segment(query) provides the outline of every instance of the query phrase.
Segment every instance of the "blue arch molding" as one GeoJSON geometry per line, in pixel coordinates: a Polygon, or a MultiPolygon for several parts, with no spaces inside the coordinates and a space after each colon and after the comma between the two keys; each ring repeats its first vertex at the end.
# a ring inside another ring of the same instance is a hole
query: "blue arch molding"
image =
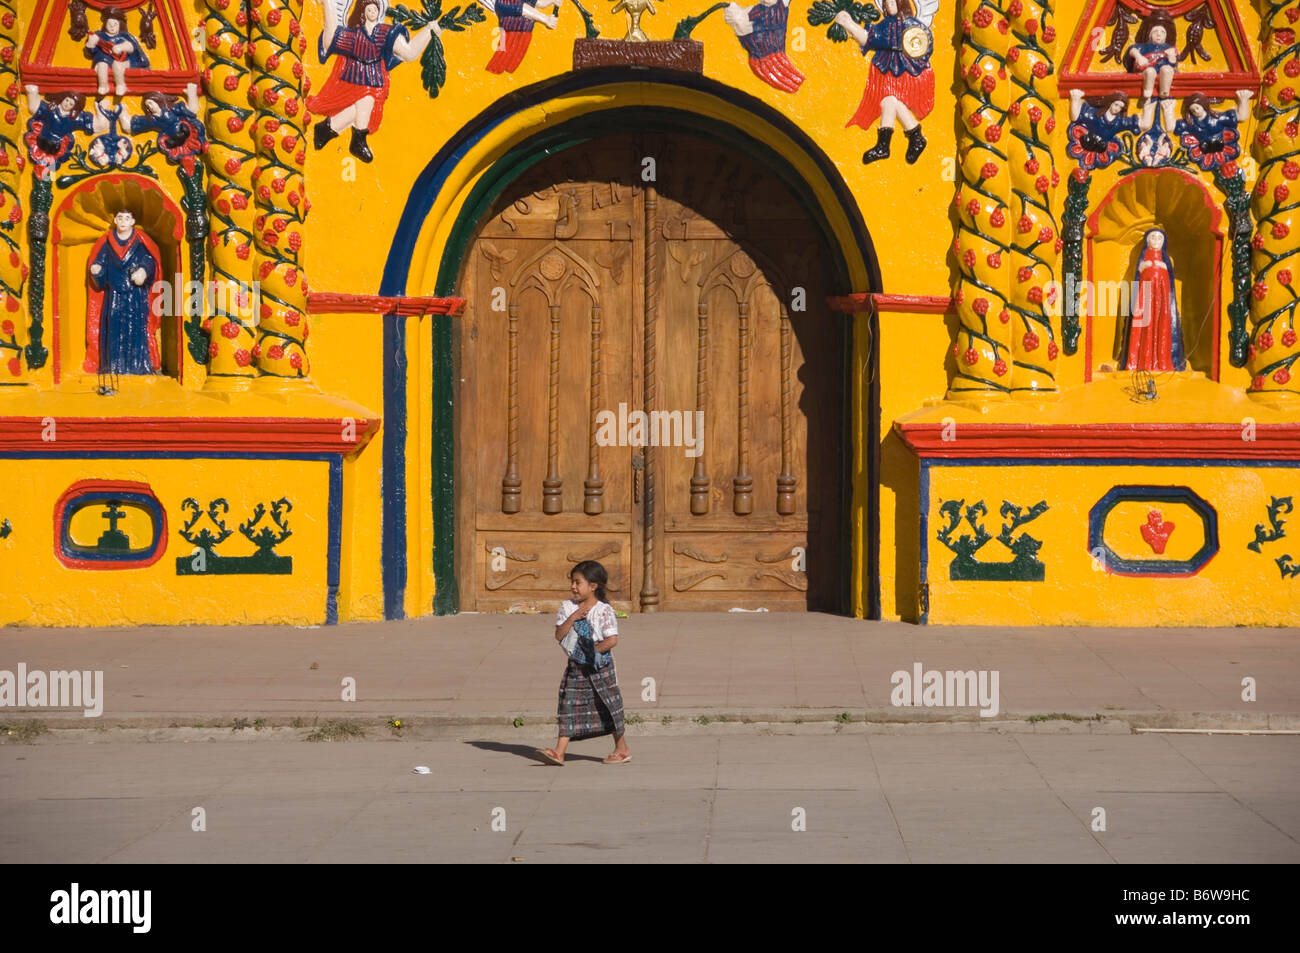
{"type": "Polygon", "coordinates": [[[1093,507],[1089,515],[1088,551],[1095,555],[1100,548],[1106,570],[1119,575],[1140,576],[1188,576],[1197,574],[1219,550],[1217,514],[1210,504],[1186,486],[1163,486],[1127,485],[1113,487],[1093,507]],[[1202,521],[1204,544],[1189,560],[1153,559],[1124,559],[1115,554],[1104,540],[1106,518],[1117,504],[1130,501],[1186,504],[1199,515],[1202,521]]]}
{"type": "MultiPolygon", "coordinates": [[[[408,195],[386,260],[379,296],[403,296],[419,233],[450,173],[477,143],[509,117],[556,97],[587,88],[631,81],[685,88],[713,96],[754,115],[781,132],[811,159],[846,213],[857,250],[868,270],[868,289],[841,288],[841,293],[881,290],[879,266],[859,207],[833,162],[796,124],[760,100],[708,78],[675,71],[604,68],[572,73],[526,87],[504,97],[457,132],[421,171],[408,195]]],[[[405,318],[392,314],[384,316],[384,427],[382,433],[383,510],[381,540],[385,618],[404,619],[408,570],[406,554],[406,511],[407,371],[405,318]]],[[[848,270],[840,246],[802,180],[774,150],[737,129],[679,110],[659,106],[600,111],[602,135],[642,131],[694,133],[721,140],[744,140],[748,151],[772,168],[792,190],[824,234],[839,280],[847,285],[848,270]]],[[[432,452],[435,614],[456,613],[458,598],[454,575],[454,448],[451,440],[435,440],[432,452]]],[[[863,549],[867,562],[867,617],[879,619],[879,490],[877,481],[880,432],[878,354],[872,345],[867,369],[866,448],[868,487],[863,549]]],[[[433,328],[432,420],[450,420],[453,412],[451,321],[439,321],[433,328]]],[[[577,132],[590,115],[540,129],[514,148],[531,150],[531,161],[520,163],[517,172],[496,184],[502,190],[530,165],[561,149],[596,137],[577,132]]],[[[435,295],[453,295],[461,261],[442,248],[435,295]]],[[[851,414],[845,414],[845,494],[851,497],[854,485],[851,414]]],[[[476,228],[477,222],[457,221],[454,231],[476,228]]],[[[875,314],[871,314],[870,344],[877,340],[875,314]]],[[[851,542],[845,563],[846,578],[853,554],[851,542]]],[[[462,216],[476,205],[467,200],[462,216]]]]}

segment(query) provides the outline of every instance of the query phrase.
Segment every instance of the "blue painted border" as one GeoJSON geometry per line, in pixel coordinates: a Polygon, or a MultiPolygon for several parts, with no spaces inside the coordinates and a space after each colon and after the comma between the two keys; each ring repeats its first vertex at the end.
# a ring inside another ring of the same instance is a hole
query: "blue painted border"
{"type": "MultiPolygon", "coordinates": [[[[928,594],[928,539],[930,495],[930,467],[998,467],[1021,466],[1109,466],[1222,467],[1253,468],[1263,467],[1300,468],[1300,460],[1189,460],[1118,458],[1077,458],[1073,459],[1051,458],[976,458],[968,459],[919,457],[920,468],[919,487],[919,522],[920,584],[928,594]]],[[[928,612],[919,616],[919,624],[928,625],[928,612]]]]}
{"type": "MultiPolygon", "coordinates": [[[[450,172],[478,142],[513,115],[565,93],[610,83],[636,81],[688,88],[713,95],[764,119],[787,135],[817,166],[846,211],[857,247],[870,273],[872,290],[881,290],[879,267],[860,209],[838,169],[811,137],[782,113],[758,99],[712,79],[678,71],[646,70],[631,75],[623,68],[585,70],[544,81],[508,94],[453,135],[418,175],[407,197],[385,264],[379,296],[408,295],[406,283],[419,234],[450,172]]],[[[404,318],[385,317],[384,411],[382,494],[381,568],[386,618],[403,618],[405,593],[409,577],[406,548],[406,420],[407,390],[404,318]]],[[[865,395],[877,412],[866,411],[868,500],[862,553],[867,565],[867,617],[879,619],[881,599],[879,572],[879,475],[880,427],[878,391],[878,337],[874,313],[871,318],[870,395],[865,395]]],[[[455,450],[433,447],[435,483],[455,450]]],[[[435,549],[452,528],[442,529],[434,513],[435,549]]],[[[435,613],[441,604],[455,611],[455,595],[435,598],[435,613]]],[[[440,594],[455,580],[435,579],[440,594]]],[[[449,295],[453,289],[440,281],[436,294],[449,295]]],[[[441,371],[435,358],[435,379],[441,371]]],[[[436,422],[438,408],[432,408],[436,422]]]]}
{"type": "Polygon", "coordinates": [[[207,459],[286,460],[305,462],[327,462],[329,466],[328,482],[327,565],[326,569],[327,589],[325,616],[327,625],[337,624],[337,591],[340,578],[342,524],[342,471],[343,455],[339,453],[266,453],[235,451],[198,452],[192,451],[0,451],[0,459],[180,459],[184,460],[207,459]]]}
{"type": "Polygon", "coordinates": [[[1107,572],[1128,576],[1188,576],[1197,574],[1219,550],[1217,514],[1211,505],[1187,486],[1118,485],[1108,491],[1089,511],[1088,550],[1095,555],[1099,548],[1104,552],[1104,567],[1107,572]],[[1184,503],[1196,511],[1202,520],[1204,544],[1189,560],[1156,559],[1144,560],[1125,559],[1114,552],[1104,540],[1106,518],[1116,505],[1128,501],[1184,503]]]}
{"type": "Polygon", "coordinates": [[[381,477],[382,481],[381,548],[381,565],[385,619],[405,618],[404,599],[408,576],[406,554],[406,496],[405,449],[407,434],[407,394],[406,317],[390,313],[383,318],[384,383],[381,477]]]}
{"type": "Polygon", "coordinates": [[[163,512],[161,503],[153,495],[137,492],[122,492],[118,493],[96,490],[88,490],[65,501],[60,528],[60,547],[65,558],[113,564],[118,563],[137,563],[155,556],[165,542],[162,538],[163,512]],[[72,517],[83,509],[98,503],[105,503],[111,500],[134,503],[148,511],[152,522],[153,534],[148,546],[122,553],[104,552],[82,548],[71,539],[70,528],[72,517]]]}

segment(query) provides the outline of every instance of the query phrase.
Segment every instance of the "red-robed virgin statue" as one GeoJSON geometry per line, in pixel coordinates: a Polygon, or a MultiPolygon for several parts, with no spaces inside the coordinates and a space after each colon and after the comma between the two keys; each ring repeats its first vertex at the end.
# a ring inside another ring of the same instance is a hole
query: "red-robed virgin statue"
{"type": "Polygon", "coordinates": [[[1123,370],[1181,371],[1186,369],[1180,318],[1176,300],[1173,267],[1167,251],[1165,232],[1157,228],[1145,232],[1142,251],[1131,288],[1130,318],[1121,339],[1117,357],[1123,370]]]}

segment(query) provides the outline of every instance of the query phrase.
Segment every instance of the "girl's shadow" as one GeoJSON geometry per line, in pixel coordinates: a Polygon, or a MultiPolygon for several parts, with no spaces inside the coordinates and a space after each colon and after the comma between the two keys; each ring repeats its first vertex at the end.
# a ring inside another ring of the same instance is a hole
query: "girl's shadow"
{"type": "MultiPolygon", "coordinates": [[[[540,755],[537,747],[519,744],[494,742],[490,741],[470,741],[466,743],[481,750],[499,753],[506,753],[521,757],[543,766],[554,766],[540,755]]],[[[599,757],[578,754],[570,750],[565,752],[565,761],[588,761],[603,762],[603,758],[599,757]]]]}

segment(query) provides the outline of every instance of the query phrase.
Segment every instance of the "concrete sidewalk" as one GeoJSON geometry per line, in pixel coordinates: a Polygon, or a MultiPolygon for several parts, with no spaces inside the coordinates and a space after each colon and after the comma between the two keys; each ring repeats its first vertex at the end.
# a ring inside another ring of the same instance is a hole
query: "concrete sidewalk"
{"type": "MultiPolygon", "coordinates": [[[[623,632],[615,657],[627,709],[651,719],[667,714],[770,721],[819,721],[847,711],[854,720],[958,720],[981,723],[1057,713],[1165,727],[1300,728],[1300,633],[1286,629],[1135,629],[932,627],[862,621],[824,615],[669,613],[620,619],[623,632]],[[918,664],[926,669],[998,671],[1000,711],[996,719],[980,719],[974,708],[902,708],[891,706],[891,674],[918,664]],[[1255,678],[1258,701],[1242,701],[1242,681],[1255,678]],[[643,679],[654,678],[655,700],[642,700],[643,679]]],[[[553,640],[552,615],[465,614],[449,617],[307,629],[284,627],[152,627],[128,629],[0,629],[0,670],[103,670],[105,725],[181,725],[261,718],[273,726],[298,719],[399,717],[412,723],[496,724],[522,714],[530,724],[552,722],[564,658],[553,640]],[[355,678],[356,701],[342,701],[341,682],[355,678]]],[[[89,726],[77,710],[2,708],[0,718],[35,717],[52,726],[89,726]]]]}

